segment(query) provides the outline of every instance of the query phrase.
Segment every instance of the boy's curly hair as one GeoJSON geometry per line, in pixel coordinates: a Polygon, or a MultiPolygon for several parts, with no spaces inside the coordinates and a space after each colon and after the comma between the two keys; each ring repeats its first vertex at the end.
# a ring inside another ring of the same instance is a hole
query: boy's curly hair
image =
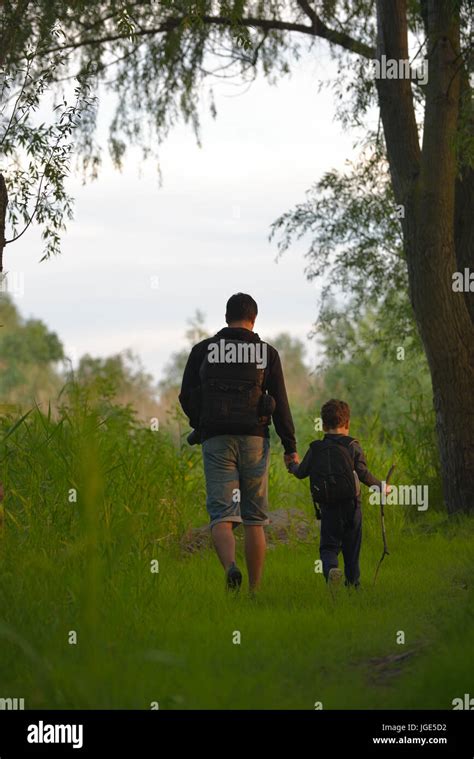
{"type": "Polygon", "coordinates": [[[347,426],[350,419],[350,407],[346,402],[335,399],[330,399],[321,407],[321,416],[324,429],[333,429],[347,426]]]}

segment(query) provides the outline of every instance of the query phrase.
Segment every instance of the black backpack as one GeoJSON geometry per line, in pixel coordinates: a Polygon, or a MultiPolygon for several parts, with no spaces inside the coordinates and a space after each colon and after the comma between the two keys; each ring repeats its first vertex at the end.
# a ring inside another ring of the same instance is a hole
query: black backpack
{"type": "MultiPolygon", "coordinates": [[[[208,360],[208,351],[200,366],[200,403],[199,426],[205,429],[211,427],[225,433],[233,426],[253,426],[264,423],[269,424],[269,418],[262,416],[264,393],[264,378],[265,370],[257,366],[256,362],[249,361],[228,363],[224,362],[212,362],[208,360]]],[[[240,344],[254,342],[225,338],[225,344],[234,343],[237,349],[240,344]]],[[[222,338],[215,337],[216,343],[222,338]]]]}
{"type": "Polygon", "coordinates": [[[359,493],[358,478],[354,471],[354,450],[352,446],[355,439],[345,436],[339,439],[330,438],[314,441],[310,446],[312,452],[310,478],[311,493],[315,505],[331,506],[340,502],[354,500],[359,493]]]}

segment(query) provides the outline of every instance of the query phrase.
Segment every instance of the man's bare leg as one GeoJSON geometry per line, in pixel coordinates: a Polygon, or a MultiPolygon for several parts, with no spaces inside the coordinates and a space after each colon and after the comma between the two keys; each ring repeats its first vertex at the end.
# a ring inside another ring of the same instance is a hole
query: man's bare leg
{"type": "Polygon", "coordinates": [[[252,591],[257,589],[260,583],[263,571],[266,548],[266,540],[263,526],[253,525],[244,525],[245,547],[245,555],[249,579],[249,586],[252,591]]]}
{"type": "Polygon", "coordinates": [[[235,539],[233,533],[233,522],[219,522],[213,526],[211,531],[213,543],[219,559],[225,570],[227,570],[235,560],[235,539]]]}

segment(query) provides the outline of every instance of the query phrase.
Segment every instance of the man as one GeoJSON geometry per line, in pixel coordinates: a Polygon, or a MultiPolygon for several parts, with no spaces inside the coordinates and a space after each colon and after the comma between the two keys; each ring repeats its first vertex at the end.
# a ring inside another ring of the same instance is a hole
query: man
{"type": "Polygon", "coordinates": [[[298,463],[294,426],[288,402],[280,358],[276,349],[261,340],[253,330],[258,310],[255,300],[249,294],[237,293],[227,301],[225,318],[228,326],[220,330],[215,336],[202,341],[193,347],[185,369],[179,398],[183,409],[202,444],[207,496],[206,502],[214,546],[226,573],[226,584],[229,589],[239,589],[242,581],[242,574],[235,562],[235,543],[233,529],[243,522],[246,562],[251,592],[258,587],[262,575],[266,547],[264,525],[268,524],[269,425],[272,419],[283,446],[285,464],[298,463]]]}

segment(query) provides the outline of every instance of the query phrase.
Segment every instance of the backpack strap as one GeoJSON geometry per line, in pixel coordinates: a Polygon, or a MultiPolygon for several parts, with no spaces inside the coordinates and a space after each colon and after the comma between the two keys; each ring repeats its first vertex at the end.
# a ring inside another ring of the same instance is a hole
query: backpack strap
{"type": "Polygon", "coordinates": [[[338,438],[331,441],[338,445],[350,455],[351,459],[351,464],[354,465],[355,457],[355,452],[353,444],[358,442],[356,439],[348,436],[344,436],[343,438],[338,438]]]}
{"type": "Polygon", "coordinates": [[[358,444],[358,440],[345,435],[344,439],[339,439],[335,441],[341,448],[343,450],[349,455],[351,468],[353,469],[355,478],[357,495],[360,495],[360,483],[359,478],[355,469],[355,455],[354,444],[358,444]]]}

